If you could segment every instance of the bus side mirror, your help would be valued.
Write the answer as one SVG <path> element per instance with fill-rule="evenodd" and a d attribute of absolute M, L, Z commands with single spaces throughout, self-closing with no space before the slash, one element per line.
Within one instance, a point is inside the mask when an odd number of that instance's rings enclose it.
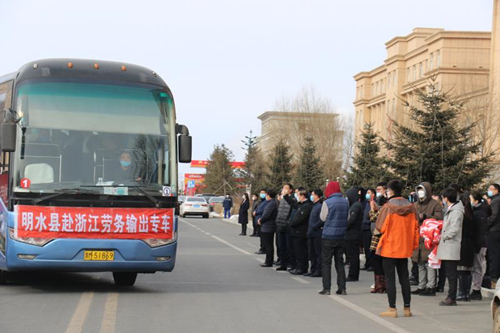
<path fill-rule="evenodd" d="M 3 111 L 3 121 L 1 131 L 1 150 L 4 152 L 14 152 L 16 147 L 16 139 L 18 123 L 15 119 L 14 115 L 12 111 L 8 109 Z"/>
<path fill-rule="evenodd" d="M 179 135 L 178 138 L 179 160 L 180 163 L 190 163 L 192 159 L 192 137 L 188 135 Z"/>

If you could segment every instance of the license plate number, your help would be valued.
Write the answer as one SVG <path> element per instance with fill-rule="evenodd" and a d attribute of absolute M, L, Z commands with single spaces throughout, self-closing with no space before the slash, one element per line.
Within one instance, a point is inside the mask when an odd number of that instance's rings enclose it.
<path fill-rule="evenodd" d="M 114 251 L 85 251 L 84 254 L 84 260 L 87 261 L 113 261 L 114 259 Z"/>
<path fill-rule="evenodd" d="M 198 205 L 194 205 L 194 208 L 200 208 L 202 206 Z"/>

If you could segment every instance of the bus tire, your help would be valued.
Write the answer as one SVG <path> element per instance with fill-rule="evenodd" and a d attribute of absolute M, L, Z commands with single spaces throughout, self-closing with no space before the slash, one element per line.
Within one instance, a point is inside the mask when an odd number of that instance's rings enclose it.
<path fill-rule="evenodd" d="M 133 286 L 135 282 L 137 277 L 137 273 L 135 272 L 113 272 L 113 276 L 115 284 L 118 286 Z"/>
<path fill-rule="evenodd" d="M 8 272 L 3 270 L 0 270 L 0 285 L 4 285 L 7 284 L 8 278 Z"/>

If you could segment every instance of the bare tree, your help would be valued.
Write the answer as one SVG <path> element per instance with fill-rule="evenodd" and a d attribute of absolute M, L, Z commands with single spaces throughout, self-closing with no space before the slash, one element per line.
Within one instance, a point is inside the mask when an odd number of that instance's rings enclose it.
<path fill-rule="evenodd" d="M 301 142 L 308 136 L 313 136 L 317 146 L 318 155 L 321 157 L 321 164 L 326 178 L 331 179 L 335 179 L 341 176 L 343 164 L 343 157 L 350 155 L 345 153 L 343 148 L 345 140 L 344 135 L 345 131 L 344 126 L 349 125 L 351 121 L 344 121 L 336 111 L 336 108 L 330 99 L 317 93 L 315 87 L 305 87 L 293 97 L 284 96 L 277 101 L 274 107 L 275 111 L 283 112 L 279 120 L 270 125 L 273 136 L 273 141 L 285 140 L 290 145 L 292 153 L 295 157 L 300 156 L 301 146 Z M 348 135 L 352 135 L 352 128 L 348 128 Z"/>

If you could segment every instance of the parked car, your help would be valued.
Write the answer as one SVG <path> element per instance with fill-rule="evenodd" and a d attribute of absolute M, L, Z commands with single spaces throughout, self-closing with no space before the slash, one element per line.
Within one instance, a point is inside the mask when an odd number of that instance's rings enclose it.
<path fill-rule="evenodd" d="M 500 332 L 500 279 L 499 279 L 491 305 L 491 310 L 493 321 L 493 332 Z"/>
<path fill-rule="evenodd" d="M 187 196 L 185 200 L 180 207 L 180 216 L 185 217 L 188 215 L 197 215 L 202 216 L 205 218 L 209 218 L 209 206 L 205 198 L 201 197 L 191 197 Z"/>
<path fill-rule="evenodd" d="M 222 205 L 223 201 L 224 201 L 224 197 L 210 197 L 209 200 L 209 204 L 210 212 L 213 212 L 216 205 L 218 204 Z"/>
<path fill-rule="evenodd" d="M 187 196 L 178 196 L 178 202 L 180 206 L 184 201 L 185 201 L 186 197 Z"/>

